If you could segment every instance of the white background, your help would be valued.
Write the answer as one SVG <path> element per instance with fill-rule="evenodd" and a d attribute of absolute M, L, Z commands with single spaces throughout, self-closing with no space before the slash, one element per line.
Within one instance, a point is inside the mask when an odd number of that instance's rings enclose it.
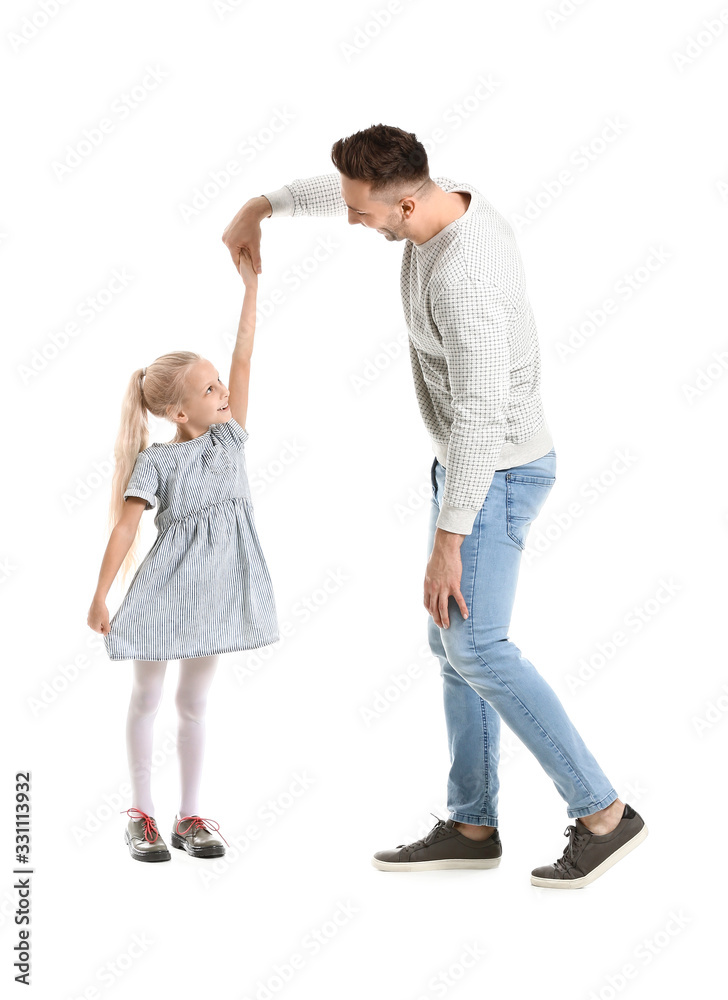
<path fill-rule="evenodd" d="M 670 996 L 703 989 L 719 969 L 728 691 L 724 648 L 726 531 L 724 426 L 728 355 L 724 302 L 728 159 L 724 131 L 728 10 L 720 6 L 643 0 L 554 4 L 394 2 L 384 25 L 382 4 L 70 1 L 63 5 L 3 5 L 3 200 L 0 218 L 6 364 L 3 583 L 6 744 L 0 903 L 3 983 L 13 984 L 14 772 L 32 770 L 32 985 L 40 998 L 161 996 L 414 998 Z M 258 320 L 245 450 L 260 533 L 288 638 L 265 650 L 223 656 L 210 695 L 201 809 L 237 847 L 220 866 L 174 851 L 171 864 L 133 863 L 122 838 L 130 800 L 124 736 L 132 663 L 111 662 L 86 620 L 100 565 L 121 396 L 132 371 L 170 349 L 197 349 L 226 373 L 243 286 L 219 237 L 243 201 L 297 178 L 332 172 L 331 143 L 379 121 L 413 131 L 427 146 L 432 174 L 474 184 L 513 225 L 523 257 L 541 344 L 543 400 L 558 456 L 557 482 L 527 541 L 510 635 L 549 681 L 622 798 L 639 810 L 651 831 L 644 844 L 584 891 L 556 892 L 530 886 L 530 869 L 557 859 L 565 844 L 566 806 L 534 758 L 503 725 L 500 813 L 504 857 L 498 870 L 387 875 L 370 866 L 371 853 L 422 836 L 446 810 L 447 749 L 438 663 L 425 648 L 427 615 L 422 603 L 432 450 L 416 406 L 399 291 L 400 246 L 343 218 L 264 221 L 260 307 L 279 289 L 285 300 Z M 160 830 L 168 841 L 178 793 L 173 695 L 178 666 L 171 662 L 156 727 L 153 793 Z M 191 218 L 182 209 L 232 160 L 238 168 Z M 70 169 L 57 169 L 105 117 L 114 128 Z M 610 297 L 618 308 L 600 325 L 588 320 Z M 123 292 L 105 295 L 115 269 L 128 275 Z M 152 420 L 154 440 L 170 440 L 171 429 Z M 155 537 L 151 512 L 143 519 L 146 548 Z M 125 117 L 117 109 L 124 94 L 138 97 Z M 124 594 L 116 586 L 108 597 L 112 614 Z M 318 241 L 334 247 L 313 266 Z M 577 327 L 582 346 L 562 351 Z M 620 630 L 626 643 L 601 652 Z"/>

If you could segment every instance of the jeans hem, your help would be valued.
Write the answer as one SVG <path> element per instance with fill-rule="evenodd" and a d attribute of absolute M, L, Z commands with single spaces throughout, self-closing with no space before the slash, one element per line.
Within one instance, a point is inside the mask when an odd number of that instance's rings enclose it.
<path fill-rule="evenodd" d="M 567 816 L 570 818 L 584 817 L 607 807 L 618 798 L 617 792 L 612 788 L 600 801 L 589 807 L 572 808 L 572 807 L 567 808 Z"/>
<path fill-rule="evenodd" d="M 497 817 L 488 815 L 482 816 L 455 811 L 450 811 L 450 819 L 456 822 L 464 823 L 472 825 L 480 825 L 498 827 L 498 822 Z"/>

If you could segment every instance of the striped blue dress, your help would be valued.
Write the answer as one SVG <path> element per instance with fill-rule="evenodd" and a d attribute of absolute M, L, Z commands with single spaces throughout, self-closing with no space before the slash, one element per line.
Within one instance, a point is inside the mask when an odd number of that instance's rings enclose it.
<path fill-rule="evenodd" d="M 154 443 L 139 454 L 123 498 L 138 496 L 147 500 L 146 511 L 157 507 L 154 521 L 159 534 L 139 566 L 103 640 L 110 660 L 176 660 L 272 645 L 280 636 L 272 584 L 255 525 L 254 512 L 244 454 L 244 442 L 249 435 L 232 416 L 227 421 L 211 424 L 207 432 L 191 440 L 177 443 Z"/>

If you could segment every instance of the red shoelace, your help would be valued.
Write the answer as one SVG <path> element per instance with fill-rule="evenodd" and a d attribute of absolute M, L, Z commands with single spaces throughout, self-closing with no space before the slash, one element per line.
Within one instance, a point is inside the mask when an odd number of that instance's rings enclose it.
<path fill-rule="evenodd" d="M 197 815 L 182 816 L 176 824 L 175 831 L 182 836 L 186 836 L 192 830 L 207 829 L 206 824 L 213 824 L 208 832 L 220 833 L 220 835 L 225 842 L 229 847 L 229 844 L 223 835 L 219 832 L 219 825 L 215 820 L 203 818 Z M 179 831 L 179 826 L 185 820 L 191 821 L 184 832 Z"/>
<path fill-rule="evenodd" d="M 155 820 L 148 814 L 135 807 L 129 809 L 119 811 L 122 813 L 126 812 L 128 814 L 135 812 L 139 815 L 130 818 L 136 819 L 143 818 L 145 831 L 144 836 L 150 843 L 154 843 L 159 835 Z M 155 834 L 151 839 L 148 835 L 152 832 Z"/>

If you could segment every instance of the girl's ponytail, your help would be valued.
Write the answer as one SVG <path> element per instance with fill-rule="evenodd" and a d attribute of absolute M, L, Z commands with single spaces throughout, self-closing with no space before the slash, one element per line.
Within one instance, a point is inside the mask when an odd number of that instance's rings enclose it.
<path fill-rule="evenodd" d="M 144 398 L 145 369 L 140 368 L 135 371 L 129 381 L 122 401 L 120 425 L 114 448 L 115 466 L 112 482 L 107 524 L 107 538 L 121 516 L 124 508 L 124 493 L 127 487 L 139 453 L 147 447 L 149 440 L 149 430 L 147 420 L 147 408 Z M 140 535 L 141 522 L 120 569 L 122 587 L 125 583 L 129 572 L 136 563 L 136 556 Z"/>
<path fill-rule="evenodd" d="M 120 426 L 114 448 L 115 462 L 107 524 L 107 539 L 122 514 L 125 502 L 124 495 L 138 456 L 149 444 L 148 412 L 165 419 L 168 413 L 183 406 L 187 377 L 190 367 L 203 359 L 199 353 L 188 351 L 177 351 L 163 355 L 145 368 L 138 368 L 130 378 L 122 401 Z M 120 568 L 122 587 L 130 570 L 136 562 L 142 520 Z"/>

